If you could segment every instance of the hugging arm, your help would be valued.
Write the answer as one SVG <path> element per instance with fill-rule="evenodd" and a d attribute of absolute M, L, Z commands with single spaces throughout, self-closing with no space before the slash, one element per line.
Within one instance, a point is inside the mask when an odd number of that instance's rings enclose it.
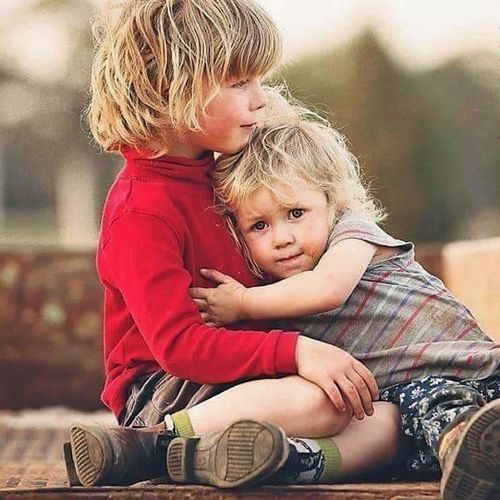
<path fill-rule="evenodd" d="M 222 383 L 265 375 L 291 374 L 297 372 L 295 356 L 297 334 L 275 330 L 268 332 L 252 330 L 232 330 L 210 327 L 204 324 L 195 304 L 189 296 L 190 274 L 184 265 L 183 256 L 184 241 L 178 236 L 178 232 L 167 222 L 155 216 L 135 212 L 122 215 L 114 221 L 110 232 L 111 236 L 104 246 L 102 259 L 107 262 L 107 284 L 109 291 L 118 294 L 127 306 L 131 322 L 128 328 L 135 326 L 158 364 L 164 370 L 172 375 L 199 383 Z M 123 362 L 121 353 L 126 348 L 121 346 L 110 353 L 108 362 L 117 365 Z"/>
<path fill-rule="evenodd" d="M 260 287 L 246 288 L 234 279 L 215 270 L 205 270 L 202 274 L 220 284 L 214 289 L 193 288 L 190 293 L 201 312 L 202 319 L 210 325 L 224 324 L 237 321 L 244 318 L 273 318 L 304 315 L 330 310 L 339 306 L 349 297 L 375 253 L 375 246 L 360 240 L 349 239 L 339 243 L 326 252 L 314 270 L 301 273 L 273 284 Z M 373 412 L 372 400 L 378 398 L 378 389 L 374 377 L 363 364 L 341 349 L 309 338 L 300 336 L 297 343 L 297 366 L 299 374 L 322 388 L 340 411 L 345 410 L 344 402 L 348 402 L 358 419 L 362 418 L 363 410 L 369 415 Z"/>
<path fill-rule="evenodd" d="M 355 288 L 369 264 L 376 250 L 375 245 L 356 239 L 347 239 L 336 244 L 325 252 L 314 269 L 300 273 L 272 284 L 250 288 L 246 288 L 234 279 L 214 270 L 203 270 L 203 275 L 219 284 L 216 288 L 210 289 L 193 288 L 191 293 L 205 321 L 212 325 L 221 325 L 245 319 L 272 319 L 303 316 L 324 312 L 337 308 L 345 302 Z"/>

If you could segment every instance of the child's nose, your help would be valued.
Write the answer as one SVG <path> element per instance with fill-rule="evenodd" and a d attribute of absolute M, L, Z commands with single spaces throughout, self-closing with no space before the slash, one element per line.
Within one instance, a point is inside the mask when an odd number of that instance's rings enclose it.
<path fill-rule="evenodd" d="M 254 88 L 251 104 L 251 110 L 256 111 L 263 108 L 267 105 L 268 99 L 267 95 L 260 82 L 256 82 Z"/>
<path fill-rule="evenodd" d="M 273 241 L 274 247 L 278 249 L 286 246 L 289 244 L 293 243 L 294 239 L 293 233 L 287 225 L 283 225 L 275 228 L 273 232 Z"/>

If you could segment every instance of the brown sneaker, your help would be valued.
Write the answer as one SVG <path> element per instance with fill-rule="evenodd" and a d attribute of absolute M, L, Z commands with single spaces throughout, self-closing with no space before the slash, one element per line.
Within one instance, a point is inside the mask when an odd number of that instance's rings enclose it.
<path fill-rule="evenodd" d="M 232 424 L 222 431 L 212 433 L 204 436 L 191 438 L 175 438 L 170 444 L 167 454 L 167 463 L 169 476 L 173 481 L 181 483 L 204 484 L 216 486 L 222 488 L 230 488 L 253 485 L 263 481 L 279 469 L 285 462 L 288 456 L 289 448 L 286 436 L 280 428 L 270 423 L 250 420 L 242 420 Z"/>
<path fill-rule="evenodd" d="M 167 475 L 165 460 L 167 447 L 175 436 L 169 432 L 156 432 L 146 431 L 145 428 L 107 427 L 99 425 L 75 425 L 70 430 L 70 446 L 64 445 L 66 467 L 69 484 L 73 486 L 80 484 L 87 487 L 99 485 L 128 485 L 141 481 Z"/>
<path fill-rule="evenodd" d="M 439 457 L 443 474 L 441 482 L 441 493 L 444 500 L 500 500 L 500 400 L 496 400 L 484 406 L 467 420 L 459 423 L 444 435 L 439 450 Z"/>

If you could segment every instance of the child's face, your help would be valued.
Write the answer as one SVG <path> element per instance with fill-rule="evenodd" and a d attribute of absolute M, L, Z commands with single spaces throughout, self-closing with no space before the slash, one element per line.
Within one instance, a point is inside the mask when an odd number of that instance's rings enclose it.
<path fill-rule="evenodd" d="M 240 151 L 247 143 L 251 134 L 255 128 L 260 110 L 265 107 L 267 100 L 266 95 L 261 85 L 261 77 L 255 77 L 245 80 L 230 80 L 222 85 L 220 94 L 210 102 L 206 109 L 207 115 L 199 121 L 204 131 L 200 132 L 189 131 L 184 138 L 185 144 L 192 148 L 194 157 L 200 156 L 207 151 L 214 151 L 226 154 L 233 154 Z"/>
<path fill-rule="evenodd" d="M 260 188 L 239 206 L 235 214 L 239 229 L 255 261 L 263 271 L 277 278 L 282 279 L 314 268 L 326 249 L 329 235 L 330 208 L 325 194 L 318 191 L 309 189 L 304 184 L 292 187 L 283 187 L 283 191 L 292 204 L 286 206 L 280 203 L 269 189 Z"/>

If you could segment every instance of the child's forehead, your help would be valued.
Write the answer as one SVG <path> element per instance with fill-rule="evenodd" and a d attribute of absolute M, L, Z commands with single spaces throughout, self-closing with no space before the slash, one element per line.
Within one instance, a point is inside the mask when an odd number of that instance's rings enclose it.
<path fill-rule="evenodd" d="M 281 209 L 294 207 L 323 195 L 320 191 L 313 188 L 300 179 L 293 182 L 276 181 L 272 188 L 270 187 L 262 186 L 242 199 L 235 210 L 240 216 L 251 217 L 255 216 L 259 214 L 271 213 Z"/>
<path fill-rule="evenodd" d="M 281 194 L 281 189 L 277 192 L 266 187 L 260 187 L 252 193 L 242 199 L 238 205 L 238 211 L 246 214 L 258 212 L 269 212 L 281 207 L 289 203 L 291 198 L 290 194 L 287 195 L 285 188 Z"/>

